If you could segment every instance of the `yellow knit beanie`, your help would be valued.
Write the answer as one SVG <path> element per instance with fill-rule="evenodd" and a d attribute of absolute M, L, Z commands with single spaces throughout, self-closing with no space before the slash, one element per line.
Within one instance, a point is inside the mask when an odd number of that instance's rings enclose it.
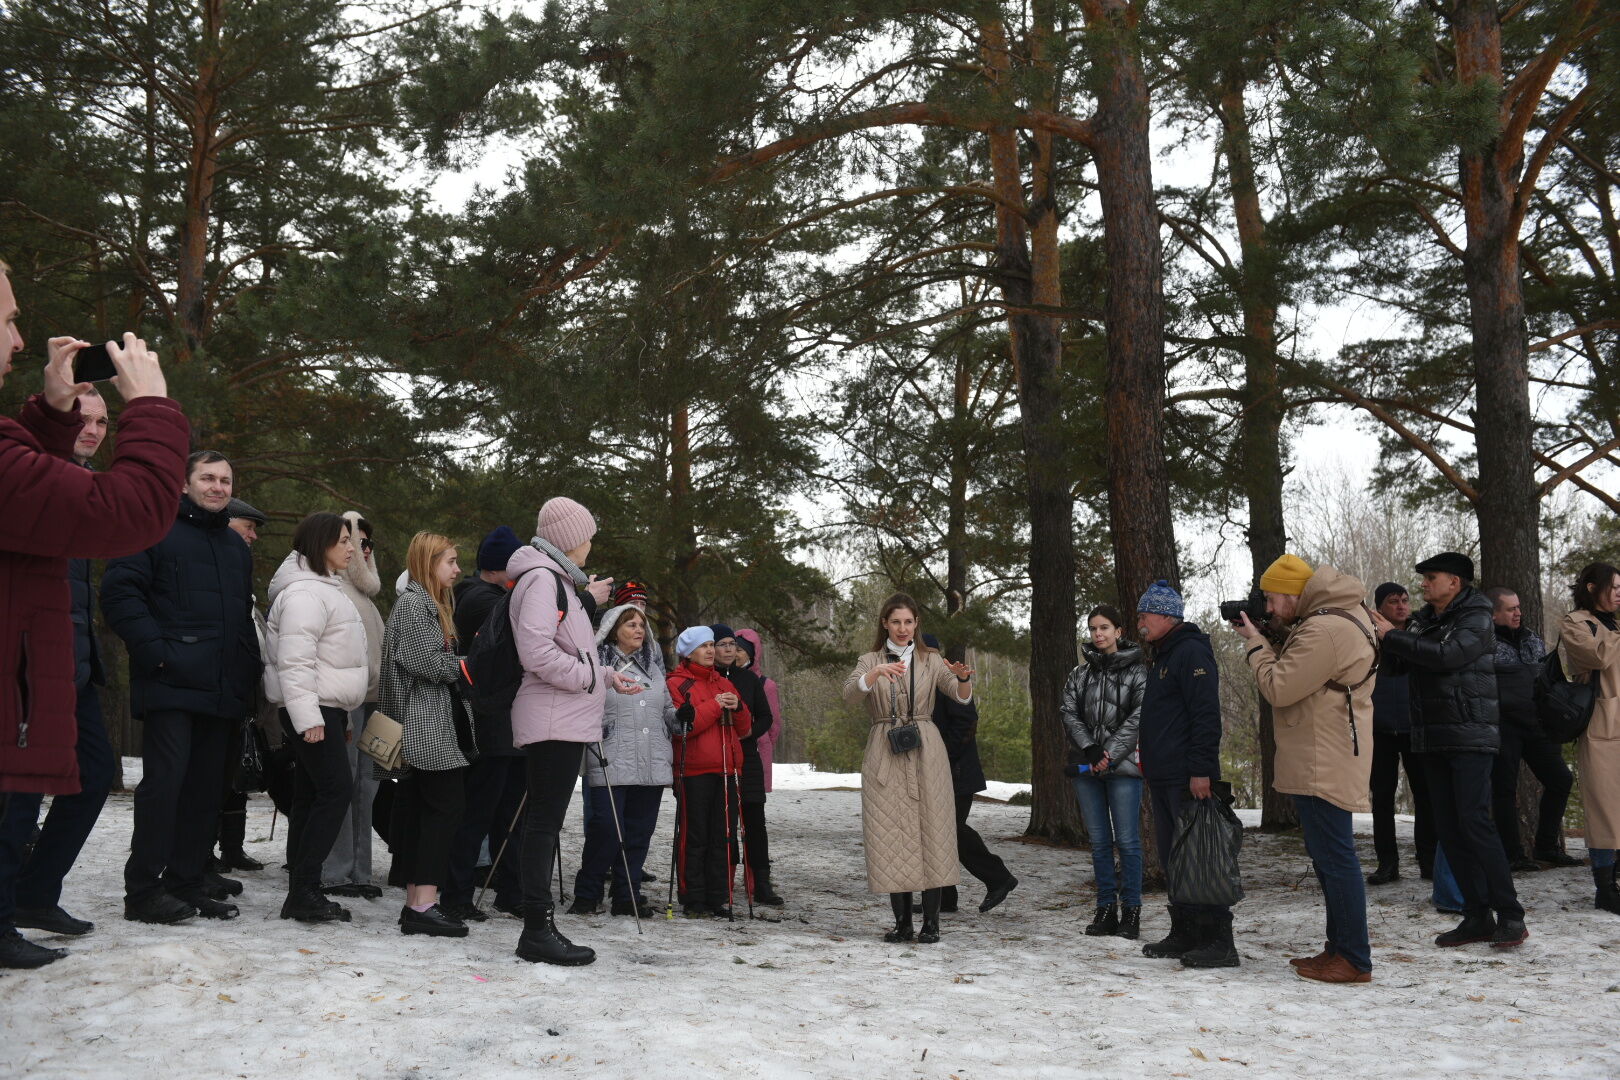
<path fill-rule="evenodd" d="M 1306 584 L 1314 572 L 1311 566 L 1298 557 L 1291 554 L 1285 554 L 1272 563 L 1260 578 L 1260 586 L 1262 591 L 1280 594 L 1297 596 L 1303 593 Z"/>

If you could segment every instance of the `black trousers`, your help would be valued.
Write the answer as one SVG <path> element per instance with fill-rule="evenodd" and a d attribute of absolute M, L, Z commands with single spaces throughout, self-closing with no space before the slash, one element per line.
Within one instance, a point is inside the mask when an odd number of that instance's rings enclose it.
<path fill-rule="evenodd" d="M 1161 869 L 1169 879 L 1169 858 L 1176 824 L 1183 810 L 1193 798 L 1184 780 L 1173 785 L 1149 785 L 1156 846 Z M 1194 913 L 1218 913 L 1230 918 L 1228 906 L 1181 904 L 1176 906 Z"/>
<path fill-rule="evenodd" d="M 390 873 L 390 882 L 406 885 L 444 886 L 447 881 L 451 845 L 462 820 L 465 800 L 465 767 L 439 771 L 412 770 L 397 784 L 393 804 L 389 839 L 397 874 Z"/>
<path fill-rule="evenodd" d="M 480 853 L 487 837 L 493 859 L 506 838 L 526 783 L 524 756 L 489 756 L 478 758 L 466 771 L 466 801 L 463 822 L 452 842 L 446 898 L 449 903 L 472 903 L 480 883 L 476 870 Z M 516 893 L 518 848 L 511 848 L 497 865 L 495 882 L 498 896 Z"/>
<path fill-rule="evenodd" d="M 550 908 L 553 903 L 551 892 L 559 835 L 575 782 L 579 776 L 585 744 L 560 741 L 545 741 L 524 746 L 527 804 L 524 814 L 520 874 L 524 906 L 530 910 Z"/>
<path fill-rule="evenodd" d="M 740 806 L 741 829 L 746 861 L 751 878 L 756 885 L 769 883 L 771 879 L 771 867 L 765 801 L 745 802 Z"/>
<path fill-rule="evenodd" d="M 349 723 L 346 710 L 322 706 L 320 710 L 326 727 L 323 739 L 312 744 L 294 730 L 287 711 L 280 710 L 282 728 L 297 760 L 287 840 L 290 891 L 317 890 L 321 887 L 321 868 L 339 834 L 352 794 L 353 778 L 349 767 L 345 737 Z"/>
<path fill-rule="evenodd" d="M 135 792 L 131 851 L 125 867 L 125 894 L 129 900 L 145 899 L 165 889 L 181 893 L 201 888 L 207 859 L 215 839 L 231 734 L 238 720 L 177 711 L 153 711 L 143 717 L 143 777 Z"/>
<path fill-rule="evenodd" d="M 81 788 L 77 794 L 55 796 L 30 853 L 23 857 L 38 821 L 43 795 L 14 793 L 0 798 L 0 886 L 0 931 L 13 928 L 14 908 L 45 909 L 59 905 L 64 881 L 98 819 L 114 777 L 115 759 L 105 728 L 97 690 L 93 685 L 79 689 L 76 710 L 78 734 L 76 748 Z"/>
<path fill-rule="evenodd" d="M 1428 777 L 1437 834 L 1464 900 L 1464 911 L 1470 916 L 1495 911 L 1500 918 L 1523 919 L 1524 911 L 1517 899 L 1507 859 L 1491 815 L 1491 775 L 1495 755 L 1479 752 L 1422 754 Z"/>
<path fill-rule="evenodd" d="M 975 800 L 972 794 L 956 793 L 957 846 L 961 865 L 974 877 L 988 887 L 999 885 L 1010 877 L 1011 873 L 1002 859 L 989 850 L 982 837 L 966 822 Z M 948 886 L 944 888 L 943 900 L 946 907 L 954 906 L 958 899 L 956 887 Z"/>
<path fill-rule="evenodd" d="M 1418 756 L 1412 752 L 1410 733 L 1388 733 L 1375 731 L 1373 758 L 1370 779 L 1370 793 L 1373 818 L 1375 856 L 1379 866 L 1399 865 L 1399 854 L 1395 823 L 1395 805 L 1400 769 L 1404 766 L 1414 805 L 1414 842 L 1419 870 L 1424 877 L 1432 876 L 1436 840 L 1429 799 L 1427 775 Z"/>
<path fill-rule="evenodd" d="M 729 783 L 721 773 L 681 777 L 676 782 L 680 840 L 676 859 L 682 905 L 704 905 L 712 908 L 727 907 L 732 899 L 732 868 L 735 864 L 726 836 L 736 836 L 738 819 L 738 789 L 734 778 Z"/>
<path fill-rule="evenodd" d="M 1524 858 L 1517 804 L 1518 777 L 1521 759 L 1542 786 L 1532 851 L 1541 852 L 1561 850 L 1562 822 L 1573 784 L 1573 775 L 1563 759 L 1561 746 L 1542 735 L 1525 732 L 1508 724 L 1502 724 L 1499 729 L 1501 746 L 1495 759 L 1491 776 L 1493 814 L 1505 853 L 1510 861 Z"/>

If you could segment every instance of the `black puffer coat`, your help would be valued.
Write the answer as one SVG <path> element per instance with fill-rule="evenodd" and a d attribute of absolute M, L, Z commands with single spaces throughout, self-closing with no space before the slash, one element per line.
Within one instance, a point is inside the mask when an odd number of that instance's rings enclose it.
<path fill-rule="evenodd" d="M 176 523 L 162 542 L 138 554 L 111 560 L 102 579 L 101 607 L 109 625 L 127 644 L 130 662 L 131 708 L 135 715 L 172 710 L 233 719 L 251 715 L 262 668 L 253 617 L 252 561 L 247 543 L 229 528 L 225 511 L 209 512 L 182 495 Z"/>
<path fill-rule="evenodd" d="M 457 635 L 457 653 L 465 656 L 491 611 L 508 590 L 504 586 L 488 582 L 476 576 L 469 576 L 456 583 L 453 590 L 455 601 L 453 620 Z M 497 714 L 474 712 L 474 722 L 476 740 L 481 754 L 492 756 L 522 757 L 524 752 L 513 745 L 511 714 L 509 709 Z"/>
<path fill-rule="evenodd" d="M 1494 661 L 1497 681 L 1500 722 L 1530 734 L 1540 734 L 1534 697 L 1535 682 L 1547 651 L 1542 639 L 1528 627 L 1513 628 L 1496 625 Z"/>
<path fill-rule="evenodd" d="M 90 685 L 104 685 L 105 679 L 99 646 L 94 629 L 95 592 L 92 577 L 92 562 L 87 559 L 71 559 L 68 563 L 68 578 L 71 602 L 71 616 L 74 633 L 75 686 L 82 693 Z"/>
<path fill-rule="evenodd" d="M 1499 716 L 1495 658 L 1496 639 L 1490 600 L 1470 585 L 1441 613 L 1428 604 L 1415 613 L 1407 629 L 1387 631 L 1382 642 L 1384 670 L 1409 674 L 1412 717 L 1412 748 L 1414 752 L 1472 752 L 1495 753 L 1499 747 Z"/>
<path fill-rule="evenodd" d="M 1069 738 L 1069 761 L 1073 763 L 1085 760 L 1081 753 L 1085 746 L 1099 745 L 1107 752 L 1111 766 L 1104 775 L 1134 778 L 1143 775 L 1135 759 L 1140 730 L 1142 702 L 1147 682 L 1143 651 L 1138 645 L 1122 645 L 1116 653 L 1105 654 L 1089 643 L 1082 643 L 1085 662 L 1075 668 L 1067 678 L 1060 705 L 1060 714 Z"/>
<path fill-rule="evenodd" d="M 741 803 L 762 805 L 766 800 L 763 765 L 758 746 L 758 737 L 771 729 L 774 718 L 765 689 L 764 680 L 748 668 L 734 664 L 729 666 L 716 665 L 716 671 L 732 683 L 739 697 L 754 719 L 749 735 L 740 740 L 743 758 L 739 787 Z"/>

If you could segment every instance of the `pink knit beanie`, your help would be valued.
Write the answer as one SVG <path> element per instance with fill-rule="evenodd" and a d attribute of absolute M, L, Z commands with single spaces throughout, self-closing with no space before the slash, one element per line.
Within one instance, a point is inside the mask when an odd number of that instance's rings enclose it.
<path fill-rule="evenodd" d="M 592 538 L 597 530 L 596 522 L 588 510 L 578 502 L 564 497 L 556 497 L 547 501 L 538 512 L 537 535 L 564 553 L 572 551 Z"/>

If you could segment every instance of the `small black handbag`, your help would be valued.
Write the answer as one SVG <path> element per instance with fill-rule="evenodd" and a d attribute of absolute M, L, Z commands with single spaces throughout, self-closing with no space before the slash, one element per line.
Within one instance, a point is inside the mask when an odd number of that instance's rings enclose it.
<path fill-rule="evenodd" d="M 1569 681 L 1562 665 L 1557 642 L 1544 659 L 1536 681 L 1534 695 L 1537 718 L 1548 737 L 1559 743 L 1574 742 L 1586 731 L 1595 708 L 1596 688 L 1591 677 L 1585 682 Z"/>

